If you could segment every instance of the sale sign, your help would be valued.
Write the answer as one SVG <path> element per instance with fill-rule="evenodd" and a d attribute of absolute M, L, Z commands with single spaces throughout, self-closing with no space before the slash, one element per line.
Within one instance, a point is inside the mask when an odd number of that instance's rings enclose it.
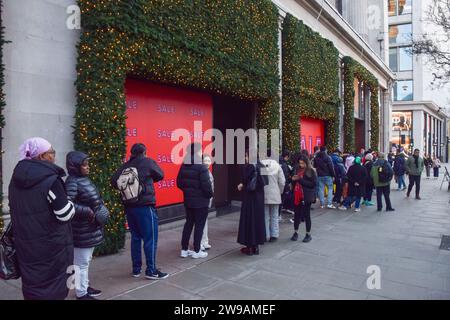
<path fill-rule="evenodd" d="M 147 148 L 147 156 L 155 160 L 164 172 L 164 179 L 154 185 L 158 207 L 175 204 L 183 202 L 183 194 L 176 186 L 176 179 L 181 165 L 174 163 L 171 155 L 173 147 L 180 142 L 171 140 L 172 134 L 176 129 L 184 129 L 190 131 L 193 143 L 195 137 L 201 138 L 205 131 L 212 128 L 212 117 L 213 107 L 212 96 L 204 93 L 131 79 L 127 79 L 125 86 L 126 93 L 127 117 L 126 125 L 127 131 L 127 159 L 129 159 L 131 146 L 136 143 L 144 143 Z M 202 121 L 202 132 L 194 132 L 194 121 Z M 212 142 L 204 141 L 203 148 Z"/>

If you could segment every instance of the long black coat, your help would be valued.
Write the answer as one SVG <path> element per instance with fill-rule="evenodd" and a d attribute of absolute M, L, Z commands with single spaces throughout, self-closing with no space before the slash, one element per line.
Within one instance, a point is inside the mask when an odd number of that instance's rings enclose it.
<path fill-rule="evenodd" d="M 47 200 L 47 196 L 54 183 L 61 183 L 62 188 L 64 183 L 61 179 L 65 174 L 63 169 L 51 163 L 37 160 L 23 160 L 18 163 L 14 170 L 11 182 L 9 186 L 9 200 L 15 245 L 22 279 L 22 289 L 25 299 L 42 300 L 60 300 L 65 299 L 68 293 L 67 282 L 68 278 L 67 269 L 73 262 L 73 242 L 70 222 L 62 222 L 57 219 Z"/>
<path fill-rule="evenodd" d="M 349 169 L 347 173 L 347 177 L 349 186 L 348 196 L 355 196 L 360 197 L 364 196 L 365 190 L 365 186 L 368 178 L 368 174 L 367 173 L 366 168 L 361 165 L 357 164 L 353 164 Z M 359 184 L 359 186 L 355 186 L 355 182 Z"/>
<path fill-rule="evenodd" d="M 242 193 L 244 192 L 240 216 L 239 229 L 237 242 L 246 246 L 255 246 L 263 244 L 266 241 L 264 207 L 264 186 L 259 178 L 255 191 L 248 191 L 247 186 L 255 175 L 260 174 L 260 164 L 256 165 L 249 164 L 244 166 L 243 171 L 243 177 L 242 182 L 244 186 Z"/>
<path fill-rule="evenodd" d="M 103 229 L 95 220 L 91 221 L 89 219 L 90 213 L 95 212 L 98 207 L 103 204 L 100 194 L 93 182 L 86 176 L 82 176 L 80 169 L 81 165 L 88 157 L 85 153 L 76 152 L 70 152 L 67 156 L 66 165 L 69 175 L 65 183 L 67 194 L 69 198 L 75 205 L 75 215 L 72 221 L 72 228 L 75 248 L 91 248 L 100 245 L 103 241 Z"/>

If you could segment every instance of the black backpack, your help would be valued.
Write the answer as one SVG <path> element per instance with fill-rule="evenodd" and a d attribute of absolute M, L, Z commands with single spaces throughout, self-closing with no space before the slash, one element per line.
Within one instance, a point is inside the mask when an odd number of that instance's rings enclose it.
<path fill-rule="evenodd" d="M 391 166 L 388 161 L 384 161 L 383 163 L 378 169 L 379 182 L 383 183 L 387 183 L 391 181 L 393 177 L 393 170 Z"/>

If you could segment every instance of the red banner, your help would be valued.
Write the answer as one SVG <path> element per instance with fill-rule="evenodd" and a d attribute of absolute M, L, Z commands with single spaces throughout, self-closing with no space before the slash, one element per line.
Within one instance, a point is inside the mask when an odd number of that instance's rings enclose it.
<path fill-rule="evenodd" d="M 194 121 L 202 121 L 202 133 L 195 133 L 203 136 L 204 132 L 212 127 L 212 115 L 213 105 L 211 96 L 204 93 L 146 82 L 132 79 L 127 79 L 125 87 L 126 91 L 127 117 L 126 125 L 127 129 L 127 159 L 129 159 L 131 146 L 135 143 L 144 143 L 147 147 L 147 156 L 155 160 L 164 172 L 164 180 L 154 184 L 158 207 L 184 202 L 182 193 L 176 186 L 176 179 L 180 166 L 173 163 L 171 155 L 172 149 L 179 141 L 171 142 L 172 132 L 177 129 L 185 129 L 189 131 L 194 143 Z M 203 142 L 203 148 L 212 142 Z"/>

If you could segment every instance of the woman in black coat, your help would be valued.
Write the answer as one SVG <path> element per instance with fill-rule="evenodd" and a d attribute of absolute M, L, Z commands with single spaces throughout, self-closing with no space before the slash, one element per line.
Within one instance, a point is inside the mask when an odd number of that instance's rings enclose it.
<path fill-rule="evenodd" d="M 303 240 L 306 243 L 312 241 L 311 232 L 311 217 L 310 213 L 311 209 L 311 205 L 316 199 L 317 174 L 311 166 L 309 159 L 305 156 L 301 155 L 297 160 L 297 165 L 295 169 L 295 174 L 292 178 L 293 191 L 294 195 L 294 211 L 295 215 L 294 220 L 294 233 L 290 240 L 294 241 L 298 241 L 298 232 L 301 221 L 305 221 L 306 227 L 306 234 Z"/>
<path fill-rule="evenodd" d="M 245 164 L 243 168 L 243 172 L 242 183 L 238 185 L 238 190 L 243 192 L 243 199 L 241 209 L 237 242 L 245 246 L 245 247 L 241 249 L 241 252 L 248 255 L 259 254 L 259 245 L 263 245 L 266 239 L 265 219 L 264 210 L 264 183 L 261 174 L 261 169 L 262 165 L 258 160 L 256 164 L 249 163 L 249 153 L 246 151 L 245 160 Z"/>
<path fill-rule="evenodd" d="M 343 204 L 339 209 L 344 210 L 348 210 L 353 202 L 355 202 L 355 212 L 359 212 L 360 210 L 361 197 L 363 197 L 365 193 L 365 185 L 367 181 L 368 177 L 367 173 L 366 168 L 361 165 L 361 157 L 356 157 L 354 161 L 354 165 L 350 167 L 347 173 L 348 185 L 348 195 Z"/>
<path fill-rule="evenodd" d="M 75 208 L 75 215 L 72 221 L 72 226 L 74 245 L 74 265 L 78 266 L 80 275 L 80 287 L 75 289 L 77 298 L 81 300 L 93 300 L 95 296 L 99 296 L 102 292 L 89 286 L 88 272 L 89 266 L 95 247 L 100 245 L 103 241 L 103 227 L 106 223 L 108 212 L 104 206 L 103 201 L 96 187 L 89 178 L 89 156 L 81 152 L 74 151 L 69 153 L 66 158 L 66 165 L 69 175 L 65 183 L 66 190 L 68 198 L 74 202 Z"/>
<path fill-rule="evenodd" d="M 207 166 L 203 164 L 202 155 L 202 145 L 198 143 L 194 143 L 188 146 L 188 155 L 181 167 L 177 177 L 177 187 L 183 191 L 184 199 L 184 203 L 186 214 L 186 222 L 183 229 L 181 245 L 181 257 L 186 258 L 190 256 L 195 259 L 204 258 L 208 256 L 207 252 L 201 250 L 201 241 L 205 224 L 208 216 L 208 211 L 210 200 L 213 196 L 213 188 L 209 173 Z M 194 226 L 194 251 L 189 251 L 189 240 Z"/>

